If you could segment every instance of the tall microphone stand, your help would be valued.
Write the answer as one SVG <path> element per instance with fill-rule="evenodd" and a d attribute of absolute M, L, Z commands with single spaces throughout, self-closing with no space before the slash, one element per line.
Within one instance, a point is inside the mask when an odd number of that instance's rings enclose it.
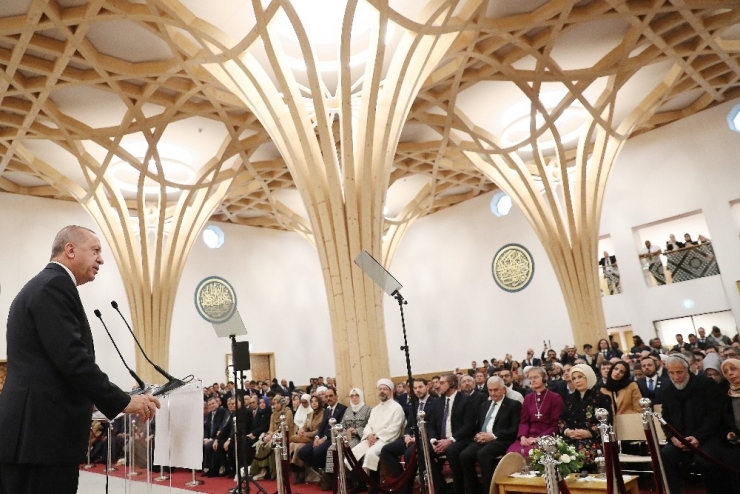
<path fill-rule="evenodd" d="M 411 400 L 411 411 L 408 419 L 409 425 L 414 434 L 417 456 L 419 452 L 419 447 L 425 447 L 417 424 L 418 398 L 413 391 L 414 382 L 411 364 L 403 306 L 408 303 L 400 293 L 402 286 L 390 273 L 367 252 L 364 250 L 353 260 L 377 285 L 398 302 L 401 317 L 402 329 L 404 343 L 399 349 L 404 352 L 405 356 L 410 396 Z M 424 461 L 417 462 L 421 493 L 425 493 L 427 489 L 427 474 Z"/>

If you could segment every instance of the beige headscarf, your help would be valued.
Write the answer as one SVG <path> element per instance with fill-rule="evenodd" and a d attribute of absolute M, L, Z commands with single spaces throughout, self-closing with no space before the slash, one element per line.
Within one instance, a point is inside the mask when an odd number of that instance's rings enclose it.
<path fill-rule="evenodd" d="M 294 423 L 297 428 L 302 428 L 307 422 L 309 418 L 313 414 L 313 410 L 310 405 L 310 398 L 311 398 L 309 394 L 303 394 L 300 398 L 300 403 L 295 412 L 294 417 Z M 307 404 L 304 406 L 303 404 L 304 400 Z"/>
<path fill-rule="evenodd" d="M 732 365 L 740 370 L 740 360 L 733 358 L 727 358 L 721 365 L 721 369 L 725 378 L 727 378 L 726 371 L 726 366 Z M 740 387 L 735 387 L 731 381 L 730 384 L 730 389 L 728 392 L 729 396 L 734 397 L 740 397 Z"/>
<path fill-rule="evenodd" d="M 597 380 L 594 370 L 586 364 L 575 364 L 571 369 L 571 377 L 574 372 L 579 372 L 586 377 L 587 385 L 588 389 L 592 389 L 596 384 Z"/>

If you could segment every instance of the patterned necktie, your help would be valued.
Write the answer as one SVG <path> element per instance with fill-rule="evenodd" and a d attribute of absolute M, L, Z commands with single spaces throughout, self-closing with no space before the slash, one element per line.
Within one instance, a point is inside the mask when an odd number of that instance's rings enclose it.
<path fill-rule="evenodd" d="M 419 405 L 418 412 L 422 412 L 424 409 L 425 402 L 421 401 L 420 400 Z"/>
<path fill-rule="evenodd" d="M 492 401 L 492 405 L 490 406 L 484 421 L 483 428 L 482 426 L 481 432 L 486 432 L 488 431 L 489 423 L 490 422 L 496 407 L 496 403 Z"/>
<path fill-rule="evenodd" d="M 651 393 L 653 391 L 654 387 L 653 379 L 651 378 L 649 378 L 648 381 L 648 389 Z"/>
<path fill-rule="evenodd" d="M 449 405 L 450 401 L 449 398 L 446 398 L 444 410 L 443 412 L 442 423 L 441 438 L 444 439 L 447 437 L 446 433 L 448 417 L 449 417 Z"/>

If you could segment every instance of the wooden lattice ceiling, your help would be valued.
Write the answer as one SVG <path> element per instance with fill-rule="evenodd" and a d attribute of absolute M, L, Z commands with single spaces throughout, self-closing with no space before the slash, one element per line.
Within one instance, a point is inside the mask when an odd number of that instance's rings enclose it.
<path fill-rule="evenodd" d="M 232 38 L 236 30 L 246 40 L 254 20 L 249 0 L 215 2 L 163 0 L 3 0 L 0 6 L 0 191 L 70 200 L 70 183 L 90 192 L 117 161 L 138 162 L 122 148 L 131 141 L 170 142 L 191 149 L 197 167 L 224 168 L 242 162 L 228 194 L 215 211 L 213 220 L 289 230 L 307 229 L 305 218 L 285 201 L 295 186 L 289 171 L 257 119 L 241 101 L 201 66 L 203 60 L 193 45 Z M 631 80 L 618 95 L 625 114 L 674 66 L 682 72 L 662 97 L 661 109 L 636 128 L 633 134 L 647 131 L 740 96 L 740 2 L 736 0 L 640 1 L 601 0 L 509 1 L 489 0 L 462 30 L 445 59 L 426 81 L 413 107 L 396 154 L 391 185 L 416 176 L 429 185 L 427 201 L 418 201 L 419 215 L 429 214 L 496 188 L 466 158 L 462 151 L 477 149 L 469 137 L 472 128 L 490 140 L 504 131 L 498 117 L 525 96 L 523 89 L 538 82 L 566 87 L 587 107 L 590 87 L 611 76 Z M 390 2 L 392 23 L 401 28 L 414 28 L 405 14 L 424 3 L 409 0 Z M 163 186 L 189 187 L 171 181 L 162 170 L 151 169 L 139 158 L 139 171 L 147 171 L 147 181 Z M 398 188 L 396 201 L 412 200 L 418 191 Z M 448 115 L 471 119 L 464 133 Z M 128 194 L 132 210 L 142 203 Z M 386 3 L 370 0 L 371 8 Z"/>

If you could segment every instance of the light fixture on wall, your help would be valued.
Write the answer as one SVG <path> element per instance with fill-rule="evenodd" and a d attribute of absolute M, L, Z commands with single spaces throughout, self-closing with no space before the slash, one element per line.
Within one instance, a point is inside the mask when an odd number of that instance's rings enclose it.
<path fill-rule="evenodd" d="M 499 191 L 493 195 L 490 203 L 490 207 L 491 211 L 495 216 L 500 217 L 505 216 L 509 213 L 513 206 L 512 199 L 508 195 L 503 192 Z"/>
<path fill-rule="evenodd" d="M 738 104 L 733 106 L 728 115 L 727 118 L 728 125 L 731 130 L 735 132 L 740 132 L 740 104 Z"/>
<path fill-rule="evenodd" d="M 694 307 L 695 303 L 692 299 L 684 299 L 681 304 L 683 308 L 688 309 L 690 309 Z"/>
<path fill-rule="evenodd" d="M 224 243 L 224 233 L 220 227 L 213 225 L 209 225 L 202 231 L 202 238 L 204 242 L 209 248 L 216 249 L 221 247 Z"/>

